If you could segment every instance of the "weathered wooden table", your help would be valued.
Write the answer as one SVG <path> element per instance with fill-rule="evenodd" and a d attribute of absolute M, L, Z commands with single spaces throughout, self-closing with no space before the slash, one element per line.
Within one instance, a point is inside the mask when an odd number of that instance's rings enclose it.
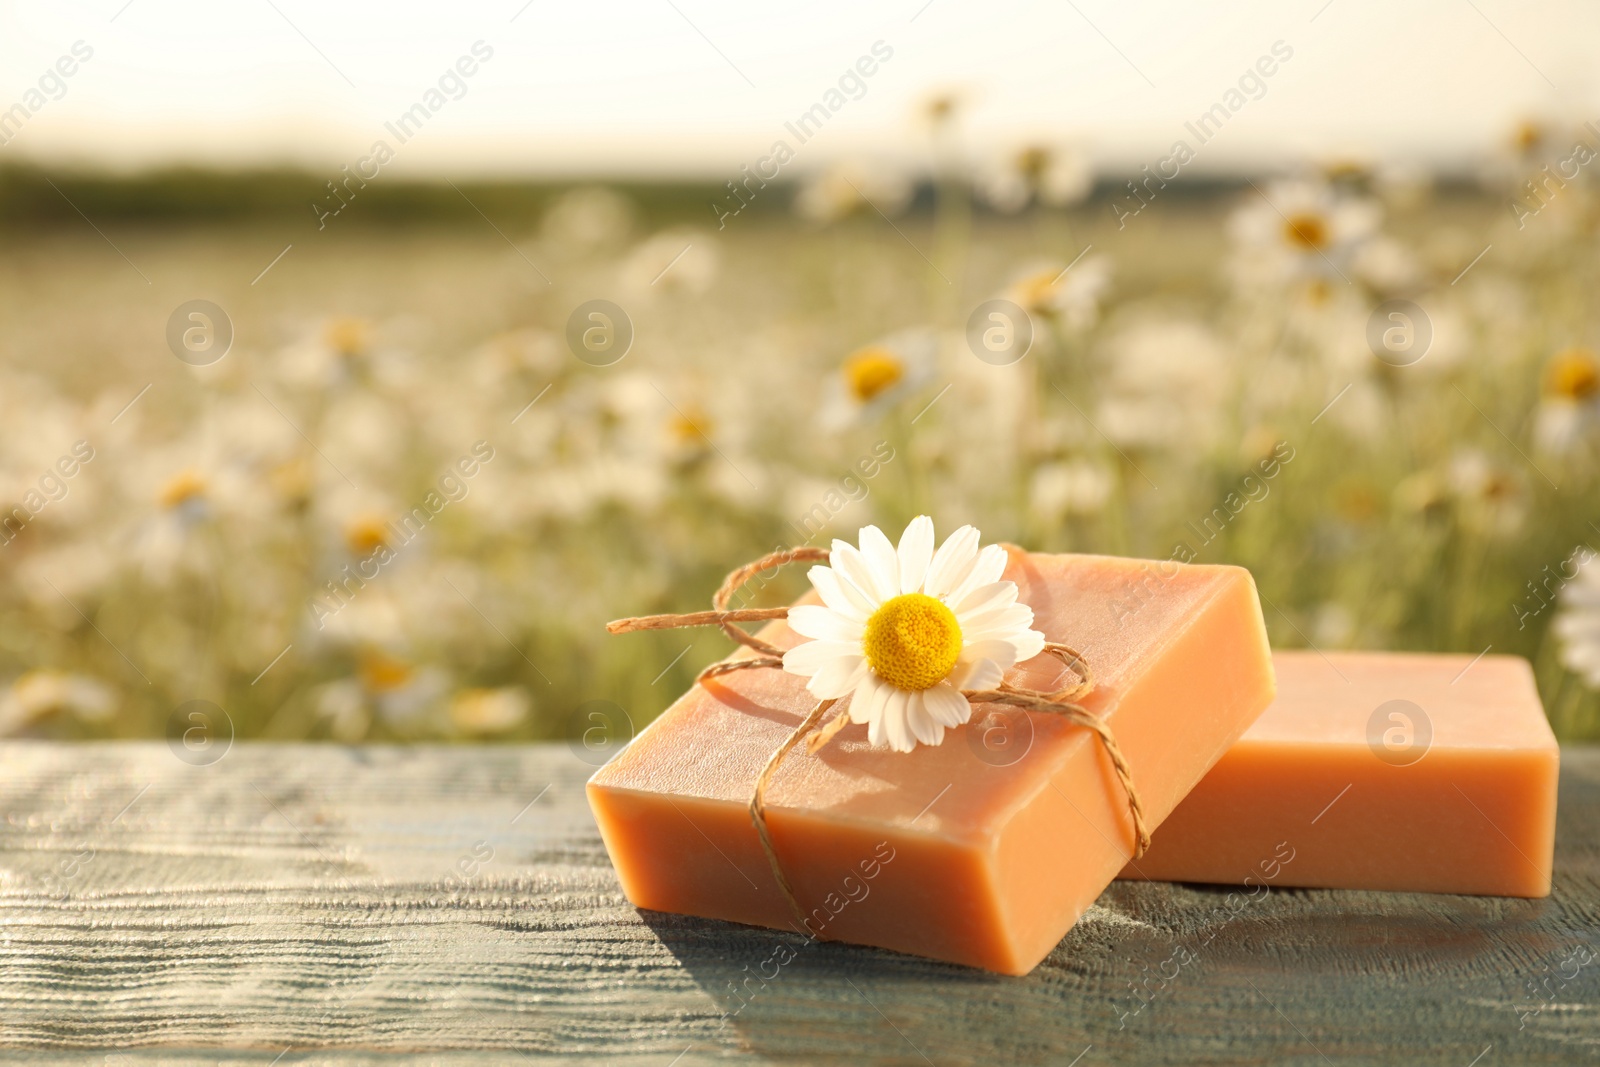
<path fill-rule="evenodd" d="M 1018 980 L 849 945 L 807 943 L 798 936 L 635 910 L 623 898 L 582 796 L 591 766 L 562 745 L 517 748 L 237 746 L 209 767 L 183 763 L 163 743 L 66 745 L 0 744 L 0 917 L 0 1060 L 7 1063 L 212 1064 L 605 1062 L 680 1066 L 721 1061 L 888 1064 L 1320 1063 L 1495 1064 L 1600 1061 L 1600 748 L 1564 751 L 1554 897 L 1544 901 L 1276 889 L 1244 904 L 1220 888 L 1117 882 L 1032 976 Z M 782 943 L 796 955 L 775 980 L 732 990 Z"/>

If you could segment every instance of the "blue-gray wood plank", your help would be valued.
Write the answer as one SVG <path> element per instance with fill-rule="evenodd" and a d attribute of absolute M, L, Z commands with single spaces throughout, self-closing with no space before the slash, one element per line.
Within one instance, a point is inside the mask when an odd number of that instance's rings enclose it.
<path fill-rule="evenodd" d="M 1596 1062 L 1600 1053 L 1600 748 L 1564 750 L 1554 895 L 1548 901 L 1280 889 L 1243 904 L 1214 887 L 1117 882 L 1033 975 L 1018 980 L 880 951 L 634 909 L 623 898 L 582 796 L 590 767 L 566 747 L 365 747 L 237 745 L 213 766 L 189 766 L 160 743 L 58 744 L 19 741 L 0 745 L 0 1054 L 4 1063 L 211 1064 L 612 1062 L 655 1065 L 741 1062 L 930 1064 L 1077 1063 L 1474 1064 Z"/>

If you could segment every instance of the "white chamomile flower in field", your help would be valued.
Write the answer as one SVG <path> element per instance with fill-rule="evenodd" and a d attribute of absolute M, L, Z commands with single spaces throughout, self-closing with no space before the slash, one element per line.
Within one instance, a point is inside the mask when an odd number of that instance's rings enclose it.
<path fill-rule="evenodd" d="M 1560 590 L 1561 608 L 1551 627 L 1560 641 L 1560 660 L 1566 668 L 1582 677 L 1591 689 L 1600 689 L 1600 568 L 1592 564 L 1593 555 L 1579 561 L 1577 576 Z M 1582 549 L 1573 551 L 1576 558 Z"/>
<path fill-rule="evenodd" d="M 928 383 L 934 375 L 939 341 L 933 329 L 910 328 L 855 350 L 844 359 L 837 375 L 830 379 L 821 418 L 824 429 L 839 430 L 870 422 Z"/>
<path fill-rule="evenodd" d="M 970 525 L 956 530 L 935 552 L 933 520 L 923 515 L 908 524 L 897 549 L 875 525 L 860 529 L 859 548 L 835 539 L 827 566 L 813 566 L 808 576 L 824 603 L 791 608 L 787 621 L 793 632 L 810 639 L 785 653 L 784 671 L 809 678 L 806 687 L 818 699 L 850 698 L 849 720 L 869 727 L 869 743 L 904 753 L 919 744 L 939 745 L 947 728 L 967 723 L 973 710 L 962 690 L 985 690 L 999 686 L 1005 670 L 1042 652 L 1045 636 L 1033 628 L 1033 609 L 1017 602 L 1016 583 L 1001 580 L 1008 556 L 999 544 L 979 549 L 980 533 Z"/>
<path fill-rule="evenodd" d="M 977 192 L 993 207 L 1008 214 L 1020 211 L 1034 201 L 1050 206 L 1062 207 L 1077 203 L 1087 197 L 1093 186 L 1093 174 L 1084 156 L 1072 150 L 1046 144 L 1031 144 L 1013 153 L 998 166 L 985 169 L 977 180 Z"/>
<path fill-rule="evenodd" d="M 1600 360 L 1592 350 L 1581 347 L 1571 347 L 1556 353 L 1547 364 L 1541 402 L 1535 412 L 1534 440 L 1543 450 L 1559 455 L 1570 453 L 1594 436 L 1596 428 L 1600 426 Z"/>

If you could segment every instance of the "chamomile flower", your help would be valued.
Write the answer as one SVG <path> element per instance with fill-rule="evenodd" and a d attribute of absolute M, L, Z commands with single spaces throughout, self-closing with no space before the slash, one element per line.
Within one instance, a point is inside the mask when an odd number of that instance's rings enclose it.
<path fill-rule="evenodd" d="M 1086 460 L 1076 459 L 1071 461 L 1043 463 L 1035 469 L 1031 477 L 1028 497 L 1030 512 L 1045 525 L 1056 525 L 1068 516 L 1093 516 L 1101 513 L 1108 502 L 1114 487 L 1112 476 L 1104 467 Z"/>
<path fill-rule="evenodd" d="M 448 676 L 437 668 L 419 667 L 408 660 L 376 648 L 364 648 L 360 654 L 357 672 L 352 676 L 326 683 L 314 692 L 313 701 L 320 715 L 328 720 L 331 735 L 341 742 L 352 743 L 365 737 L 377 718 L 402 735 L 415 735 L 429 728 L 431 717 L 448 686 Z"/>
<path fill-rule="evenodd" d="M 810 176 L 795 195 L 794 208 L 803 217 L 812 222 L 826 224 L 837 222 L 858 213 L 872 215 L 880 211 L 889 216 L 898 215 L 908 206 L 914 193 L 911 183 L 893 170 L 857 163 L 835 166 Z"/>
<path fill-rule="evenodd" d="M 713 434 L 716 429 L 716 423 L 702 407 L 692 401 L 686 401 L 680 405 L 673 405 L 671 412 L 666 418 L 663 430 L 665 437 L 665 451 L 673 460 L 686 464 L 705 458 L 713 449 Z"/>
<path fill-rule="evenodd" d="M 1111 263 L 1105 256 L 1094 255 L 1066 266 L 1054 261 L 1043 261 L 1029 265 L 1017 273 L 1003 295 L 1033 315 L 1062 320 L 1074 330 L 1085 330 L 1096 322 L 1111 279 Z"/>
<path fill-rule="evenodd" d="M 582 187 L 566 192 L 550 207 L 542 221 L 540 231 L 544 252 L 569 260 L 614 248 L 626 239 L 633 227 L 636 213 L 633 204 L 623 195 L 604 187 Z"/>
<path fill-rule="evenodd" d="M 1536 412 L 1534 436 L 1541 449 L 1558 455 L 1570 452 L 1600 427 L 1600 361 L 1590 349 L 1573 347 L 1557 352 L 1547 364 L 1542 389 L 1542 398 Z"/>
<path fill-rule="evenodd" d="M 1549 142 L 1551 132 L 1545 122 L 1536 118 L 1526 117 L 1516 124 L 1508 138 L 1509 146 L 1519 156 L 1525 158 L 1535 157 Z"/>
<path fill-rule="evenodd" d="M 1232 217 L 1231 227 L 1239 252 L 1236 268 L 1244 282 L 1340 282 L 1341 264 L 1349 265 L 1378 230 L 1382 210 L 1374 199 L 1344 194 L 1327 185 L 1313 182 L 1286 182 L 1275 184 L 1266 193 L 1251 199 Z"/>
<path fill-rule="evenodd" d="M 1581 676 L 1591 689 L 1600 689 L 1600 566 L 1596 566 L 1591 558 L 1579 562 L 1577 576 L 1560 590 L 1560 609 L 1551 627 L 1559 641 L 1561 663 L 1569 670 Z"/>
<path fill-rule="evenodd" d="M 716 241 L 707 234 L 691 229 L 675 229 L 661 232 L 641 242 L 628 255 L 621 268 L 620 285 L 637 300 L 670 299 L 678 297 L 703 295 L 715 282 L 720 264 L 720 252 Z"/>
<path fill-rule="evenodd" d="M 1520 531 L 1528 515 L 1530 501 L 1525 479 L 1514 469 L 1491 460 L 1482 451 L 1462 450 L 1452 458 L 1449 468 L 1449 479 L 1460 508 L 1460 518 L 1464 526 L 1498 539 L 1510 538 Z"/>
<path fill-rule="evenodd" d="M 830 384 L 822 418 L 826 428 L 837 429 L 872 421 L 902 399 L 928 382 L 933 372 L 938 340 L 931 330 L 914 329 L 901 332 L 855 350 L 845 358 L 836 377 Z"/>
<path fill-rule="evenodd" d="M 998 211 L 1013 214 L 1035 202 L 1053 207 L 1067 206 L 1083 200 L 1092 189 L 1093 175 L 1085 158 L 1077 152 L 1041 144 L 1025 146 L 1007 157 L 1000 165 L 986 171 L 979 177 L 978 188 L 984 200 Z"/>
<path fill-rule="evenodd" d="M 181 515 L 183 520 L 191 523 L 201 521 L 208 515 L 208 481 L 203 473 L 193 468 L 188 468 L 177 473 L 163 483 L 156 494 L 161 509 Z"/>
<path fill-rule="evenodd" d="M 945 730 L 967 723 L 973 710 L 962 690 L 984 690 L 999 685 L 1006 670 L 1044 650 L 1045 635 L 1033 629 L 1033 609 L 1017 602 L 1017 585 L 1000 579 L 1008 560 L 1004 548 L 994 544 L 979 550 L 980 533 L 970 525 L 959 528 L 936 550 L 933 520 L 923 515 L 908 524 L 897 549 L 875 525 L 860 529 L 859 548 L 835 539 L 828 566 L 814 566 L 808 574 L 823 603 L 792 608 L 787 619 L 792 631 L 810 639 L 785 653 L 784 671 L 809 678 L 806 688 L 819 699 L 849 698 L 850 721 L 868 726 L 869 743 L 902 752 L 941 743 Z"/>
<path fill-rule="evenodd" d="M 917 105 L 916 118 L 934 133 L 938 135 L 956 123 L 970 102 L 971 91 L 960 87 L 947 87 L 928 94 Z"/>
<path fill-rule="evenodd" d="M 1412 291 L 1422 279 L 1421 265 L 1411 251 L 1401 242 L 1389 236 L 1379 233 L 1359 247 L 1352 257 L 1351 268 L 1353 276 L 1379 296 L 1390 297 Z"/>
<path fill-rule="evenodd" d="M 281 350 L 274 362 L 274 372 L 284 385 L 303 390 L 346 389 L 363 385 L 369 377 L 377 347 L 377 326 L 370 319 L 338 314 L 311 326 L 296 340 Z"/>
<path fill-rule="evenodd" d="M 366 559 L 381 549 L 390 547 L 393 537 L 383 516 L 371 513 L 356 516 L 347 521 L 342 531 L 345 546 L 351 556 L 358 559 Z"/>
<path fill-rule="evenodd" d="M 460 691 L 452 699 L 449 706 L 449 716 L 452 726 L 461 734 L 476 735 L 501 733 L 515 728 L 524 721 L 529 711 L 530 701 L 527 692 L 519 686 L 497 688 L 471 688 Z"/>
<path fill-rule="evenodd" d="M 133 478 L 134 485 L 150 494 L 139 503 L 144 514 L 130 526 L 131 559 L 136 562 L 146 578 L 158 584 L 165 584 L 181 572 L 202 570 L 208 561 L 201 532 L 212 527 L 218 514 L 219 489 L 218 478 L 211 465 L 169 471 L 161 457 L 149 463 L 149 473 L 163 472 L 153 484 L 144 477 Z"/>
<path fill-rule="evenodd" d="M 116 694 L 106 685 L 91 677 L 57 670 L 43 669 L 26 672 L 0 694 L 0 736 L 12 735 L 53 714 L 68 713 L 90 723 L 103 723 L 109 720 L 117 708 Z"/>
<path fill-rule="evenodd" d="M 347 359 L 358 358 L 370 351 L 372 344 L 373 325 L 369 320 L 347 316 L 340 316 L 329 320 L 324 326 L 323 335 L 325 343 L 334 354 Z"/>
<path fill-rule="evenodd" d="M 570 355 L 557 335 L 547 330 L 529 327 L 511 330 L 489 337 L 473 356 L 473 374 L 475 383 L 482 389 L 497 390 L 517 386 L 519 392 L 530 388 L 535 392 L 543 388 L 572 362 Z"/>

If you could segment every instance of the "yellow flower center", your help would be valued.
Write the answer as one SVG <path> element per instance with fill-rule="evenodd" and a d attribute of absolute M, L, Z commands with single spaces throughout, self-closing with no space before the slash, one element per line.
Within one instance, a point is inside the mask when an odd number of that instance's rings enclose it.
<path fill-rule="evenodd" d="M 1495 503 L 1507 501 L 1513 501 L 1519 496 L 1520 486 L 1516 480 L 1503 472 L 1495 472 L 1486 479 L 1480 491 L 1481 495 L 1486 502 Z"/>
<path fill-rule="evenodd" d="M 1050 305 L 1057 291 L 1057 280 L 1064 273 L 1053 269 L 1047 269 L 1027 276 L 1017 283 L 1013 290 L 1017 298 L 1017 302 L 1027 310 L 1036 314 L 1045 314 L 1053 310 Z"/>
<path fill-rule="evenodd" d="M 1300 212 L 1289 217 L 1285 223 L 1285 237 L 1291 244 L 1309 251 L 1319 250 L 1327 245 L 1329 236 L 1327 223 L 1321 216 L 1311 212 Z"/>
<path fill-rule="evenodd" d="M 954 95 L 940 94 L 929 99 L 923 104 L 924 112 L 930 123 L 936 126 L 942 124 L 952 118 L 960 103 Z"/>
<path fill-rule="evenodd" d="M 337 354 L 347 357 L 357 356 L 366 351 L 370 340 L 370 323 L 363 319 L 348 317 L 340 317 L 332 320 L 325 325 L 324 334 L 326 342 Z"/>
<path fill-rule="evenodd" d="M 697 408 L 692 406 L 682 411 L 676 412 L 669 421 L 669 432 L 673 440 L 680 446 L 702 447 L 710 442 L 709 431 L 712 425 L 709 419 Z"/>
<path fill-rule="evenodd" d="M 910 593 L 887 599 L 867 621 L 863 638 L 863 648 L 870 667 L 881 679 L 901 690 L 918 691 L 926 689 L 945 679 L 957 661 L 962 645 L 962 636 L 955 614 L 940 600 L 921 593 Z"/>
<path fill-rule="evenodd" d="M 1332 182 L 1355 182 L 1362 181 L 1370 176 L 1370 169 L 1366 163 L 1356 159 L 1335 159 L 1326 164 L 1324 168 L 1324 174 Z"/>
<path fill-rule="evenodd" d="M 1346 484 L 1339 487 L 1336 494 L 1337 509 L 1343 517 L 1355 523 L 1364 523 L 1372 519 L 1378 514 L 1381 504 L 1379 497 L 1369 486 L 1358 484 Z"/>
<path fill-rule="evenodd" d="M 1050 166 L 1051 156 L 1049 149 L 1039 146 L 1031 146 L 1018 153 L 1015 164 L 1018 171 L 1029 183 L 1037 184 L 1042 181 Z"/>
<path fill-rule="evenodd" d="M 312 488 L 312 475 L 308 466 L 302 459 L 294 459 L 272 468 L 268 475 L 268 482 L 286 503 L 296 506 L 301 506 L 309 500 Z"/>
<path fill-rule="evenodd" d="M 1314 306 L 1320 307 L 1328 304 L 1333 294 L 1332 286 L 1324 278 L 1315 278 L 1308 283 L 1305 289 L 1305 294 L 1308 302 Z"/>
<path fill-rule="evenodd" d="M 904 375 L 903 362 L 888 349 L 878 346 L 870 346 L 860 350 L 848 357 L 843 369 L 846 382 L 854 398 L 861 403 L 867 403 L 901 380 Z"/>
<path fill-rule="evenodd" d="M 167 508 L 176 508 L 193 499 L 204 496 L 207 487 L 204 479 L 197 471 L 185 470 L 170 479 L 158 492 L 158 499 L 161 505 Z"/>
<path fill-rule="evenodd" d="M 28 713 L 41 717 L 50 712 L 62 710 L 68 706 L 67 679 L 61 672 L 52 670 L 34 670 L 24 674 L 13 684 L 12 694 Z"/>
<path fill-rule="evenodd" d="M 1593 354 L 1583 348 L 1573 348 L 1562 351 L 1553 357 L 1547 369 L 1546 382 L 1547 391 L 1552 395 L 1570 400 L 1579 401 L 1590 399 L 1600 392 L 1600 363 Z"/>
<path fill-rule="evenodd" d="M 355 556 L 366 557 L 381 549 L 388 546 L 390 535 L 383 520 L 374 516 L 359 518 L 348 525 L 345 530 L 346 545 Z"/>
<path fill-rule="evenodd" d="M 358 672 L 364 686 L 370 693 L 387 693 L 401 688 L 411 681 L 414 671 L 407 663 L 380 652 L 373 652 L 362 656 Z"/>

